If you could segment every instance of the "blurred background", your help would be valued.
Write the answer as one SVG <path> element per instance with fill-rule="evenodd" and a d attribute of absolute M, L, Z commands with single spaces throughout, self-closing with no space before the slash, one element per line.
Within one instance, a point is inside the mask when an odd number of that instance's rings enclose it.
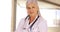
<path fill-rule="evenodd" d="M 48 32 L 60 32 L 60 0 L 38 0 L 38 4 L 40 9 L 39 9 L 41 14 L 43 18 L 47 20 L 48 28 Z M 16 7 L 16 29 L 18 25 L 18 23 L 19 23 L 21 18 L 25 18 L 27 16 L 26 5 L 26 0 L 17 0 Z"/>

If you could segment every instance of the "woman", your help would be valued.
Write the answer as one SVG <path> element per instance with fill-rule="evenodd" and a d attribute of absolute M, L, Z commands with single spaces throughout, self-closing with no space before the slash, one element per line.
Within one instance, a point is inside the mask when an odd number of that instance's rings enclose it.
<path fill-rule="evenodd" d="M 46 21 L 42 18 L 39 12 L 39 8 L 38 5 L 37 0 L 27 0 L 26 5 L 26 7 L 28 15 L 26 18 L 21 19 L 21 20 L 16 31 L 14 32 L 47 32 L 47 25 Z"/>

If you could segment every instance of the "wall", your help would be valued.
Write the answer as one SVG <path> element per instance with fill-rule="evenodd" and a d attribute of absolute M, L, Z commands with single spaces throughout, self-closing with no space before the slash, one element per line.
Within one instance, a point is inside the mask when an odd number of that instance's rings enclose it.
<path fill-rule="evenodd" d="M 12 6 L 12 0 L 0 0 L 0 32 L 11 32 L 11 18 Z"/>

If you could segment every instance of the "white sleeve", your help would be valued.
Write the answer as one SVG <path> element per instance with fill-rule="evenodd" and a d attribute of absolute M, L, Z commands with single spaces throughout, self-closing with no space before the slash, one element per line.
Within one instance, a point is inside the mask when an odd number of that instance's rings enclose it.
<path fill-rule="evenodd" d="M 21 19 L 21 20 L 18 25 L 17 30 L 16 28 L 15 32 L 22 32 L 23 25 L 24 23 L 24 19 Z"/>
<path fill-rule="evenodd" d="M 48 30 L 47 23 L 48 22 L 44 21 L 40 23 L 39 26 L 39 32 L 47 32 Z"/>

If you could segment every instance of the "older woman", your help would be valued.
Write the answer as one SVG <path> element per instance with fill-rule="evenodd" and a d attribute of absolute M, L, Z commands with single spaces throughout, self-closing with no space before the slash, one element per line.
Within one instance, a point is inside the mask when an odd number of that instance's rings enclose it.
<path fill-rule="evenodd" d="M 26 18 L 21 19 L 21 20 L 16 31 L 14 32 L 47 32 L 47 25 L 46 20 L 44 20 L 41 16 L 39 12 L 39 8 L 38 5 L 37 0 L 27 0 L 26 5 L 26 7 L 28 15 Z"/>

